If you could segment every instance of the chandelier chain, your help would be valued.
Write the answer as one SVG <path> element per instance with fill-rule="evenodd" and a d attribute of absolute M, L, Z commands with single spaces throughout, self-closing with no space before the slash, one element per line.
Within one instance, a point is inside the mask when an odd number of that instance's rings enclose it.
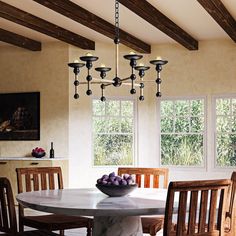
<path fill-rule="evenodd" d="M 115 35 L 116 39 L 119 39 L 119 35 L 120 37 L 119 32 L 120 34 L 119 29 L 119 1 L 117 0 L 115 2 Z"/>

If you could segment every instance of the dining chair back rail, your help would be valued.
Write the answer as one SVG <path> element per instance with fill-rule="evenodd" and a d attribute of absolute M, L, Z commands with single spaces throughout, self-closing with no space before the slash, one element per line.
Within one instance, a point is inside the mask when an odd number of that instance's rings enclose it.
<path fill-rule="evenodd" d="M 131 168 L 133 167 L 127 168 L 123 167 L 119 167 L 118 170 L 118 175 L 122 176 L 124 174 L 129 174 L 135 177 L 135 181 L 138 185 L 138 187 L 151 188 L 159 188 L 160 186 L 160 178 L 163 177 L 163 182 L 162 186 L 163 188 L 167 188 L 168 186 L 168 180 L 169 170 L 166 168 Z M 143 184 L 142 181 L 142 177 L 143 179 Z"/>
<path fill-rule="evenodd" d="M 185 235 L 208 236 L 223 235 L 224 229 L 224 218 L 226 207 L 228 192 L 231 182 L 230 180 L 202 180 L 200 181 L 186 181 L 170 182 L 167 196 L 165 217 L 164 224 L 164 236 L 181 236 Z M 175 209 L 176 193 L 178 193 L 177 222 L 175 225 L 173 221 L 173 216 Z"/>

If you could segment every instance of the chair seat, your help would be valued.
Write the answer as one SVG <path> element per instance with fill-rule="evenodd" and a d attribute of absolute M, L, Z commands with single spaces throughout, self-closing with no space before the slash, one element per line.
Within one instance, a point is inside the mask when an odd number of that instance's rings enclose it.
<path fill-rule="evenodd" d="M 164 217 L 160 217 L 162 216 L 158 217 L 141 217 L 142 225 L 143 229 L 143 233 L 147 233 L 151 235 L 156 235 L 156 233 L 162 229 L 164 221 Z"/>
<path fill-rule="evenodd" d="M 49 214 L 51 215 L 30 216 L 25 216 L 22 218 L 24 225 L 39 229 L 45 229 L 51 231 L 56 230 L 60 230 L 74 228 L 87 227 L 91 227 L 93 219 L 87 218 L 86 217 L 72 216 L 53 214 Z"/>

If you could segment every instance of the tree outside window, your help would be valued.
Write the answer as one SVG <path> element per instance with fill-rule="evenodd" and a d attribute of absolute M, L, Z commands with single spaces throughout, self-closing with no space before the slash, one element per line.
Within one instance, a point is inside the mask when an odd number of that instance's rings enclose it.
<path fill-rule="evenodd" d="M 236 98 L 230 98 L 225 97 L 223 98 L 215 98 L 215 126 L 214 135 L 215 139 L 216 165 L 219 167 L 225 167 L 236 166 Z"/>
<path fill-rule="evenodd" d="M 161 152 L 161 165 L 178 166 L 204 166 L 204 156 L 205 122 L 205 116 L 204 99 L 179 99 L 177 100 L 160 100 L 160 108 L 161 112 L 160 117 L 161 122 L 160 126 Z"/>
<path fill-rule="evenodd" d="M 130 100 L 111 100 L 104 102 L 99 101 L 101 100 L 94 99 L 92 104 L 93 108 L 93 143 L 94 165 L 97 166 L 125 165 L 134 165 L 134 106 L 134 101 Z"/>

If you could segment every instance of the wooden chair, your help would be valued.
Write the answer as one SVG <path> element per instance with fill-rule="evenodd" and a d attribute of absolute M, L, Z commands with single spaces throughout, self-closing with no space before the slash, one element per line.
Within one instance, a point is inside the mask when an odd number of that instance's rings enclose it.
<path fill-rule="evenodd" d="M 236 205 L 235 201 L 236 201 L 235 195 L 236 191 L 236 172 L 233 172 L 231 178 L 232 183 L 231 186 L 230 193 L 229 204 L 228 208 L 226 212 L 226 221 L 225 232 L 225 236 L 235 236 L 236 234 Z"/>
<path fill-rule="evenodd" d="M 215 236 L 219 236 L 224 235 L 224 221 L 225 209 L 227 201 L 228 191 L 231 181 L 229 180 L 205 180 L 201 181 L 188 181 L 170 182 L 168 190 L 166 205 L 163 236 L 168 236 Z M 177 214 L 177 223 L 174 225 L 173 218 L 173 214 Z M 176 197 L 178 197 L 178 206 L 176 206 Z"/>
<path fill-rule="evenodd" d="M 11 185 L 8 179 L 4 177 L 0 177 L 0 230 L 1 232 L 5 232 L 5 234 L 0 234 L 2 235 L 21 236 L 50 236 L 58 235 L 56 234 L 51 232 L 43 231 L 40 230 L 28 231 L 20 233 L 17 232 L 17 224 L 16 215 L 13 196 Z"/>
<path fill-rule="evenodd" d="M 20 231 L 24 231 L 24 225 L 39 229 L 46 229 L 50 231 L 60 230 L 60 235 L 64 235 L 64 230 L 74 228 L 80 228 L 87 227 L 87 236 L 91 236 L 92 219 L 84 217 L 70 216 L 54 214 L 44 215 L 26 216 L 24 213 L 24 208 L 19 205 L 19 227 Z M 59 167 L 40 167 L 38 168 L 16 168 L 17 176 L 18 193 L 51 189 L 49 190 L 58 189 L 63 189 L 63 184 L 61 168 Z"/>
<path fill-rule="evenodd" d="M 167 188 L 168 184 L 168 173 L 169 173 L 168 169 L 164 168 L 118 168 L 118 175 L 121 176 L 124 174 L 129 174 L 133 176 L 135 180 L 135 181 L 138 185 L 138 187 L 149 188 L 159 188 L 160 186 L 160 180 L 161 176 L 163 178 L 163 182 L 162 186 L 163 188 Z M 144 233 L 150 234 L 151 236 L 155 236 L 157 232 L 161 230 L 163 226 L 164 218 L 165 217 L 141 217 L 143 232 Z"/>

